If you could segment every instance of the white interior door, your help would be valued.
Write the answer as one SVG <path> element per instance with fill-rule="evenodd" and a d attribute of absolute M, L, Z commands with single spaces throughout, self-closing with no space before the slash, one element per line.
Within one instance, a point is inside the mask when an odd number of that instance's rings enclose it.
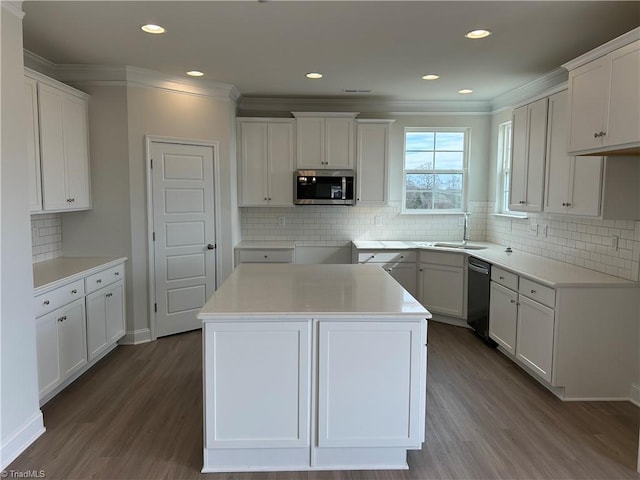
<path fill-rule="evenodd" d="M 201 323 L 196 317 L 198 311 L 215 290 L 216 252 L 214 202 L 214 168 L 213 147 L 159 142 L 153 141 L 150 145 L 152 185 L 154 248 L 156 337 L 202 328 Z"/>

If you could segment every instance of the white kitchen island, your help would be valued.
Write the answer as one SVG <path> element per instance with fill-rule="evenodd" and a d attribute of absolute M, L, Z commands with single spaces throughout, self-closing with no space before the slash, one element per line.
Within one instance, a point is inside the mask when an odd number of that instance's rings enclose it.
<path fill-rule="evenodd" d="M 200 311 L 198 318 L 203 320 L 204 432 L 204 472 L 360 469 L 407 469 L 406 450 L 421 448 L 425 435 L 427 320 L 432 315 L 380 267 L 369 265 L 241 264 L 229 277 Z"/>

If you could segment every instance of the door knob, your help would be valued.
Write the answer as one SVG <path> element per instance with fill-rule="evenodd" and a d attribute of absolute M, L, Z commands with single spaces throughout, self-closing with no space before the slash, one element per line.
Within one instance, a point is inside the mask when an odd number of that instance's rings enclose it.
<path fill-rule="evenodd" d="M 210 250 L 211 250 L 215 249 L 215 245 L 210 243 L 207 245 L 207 249 Z"/>

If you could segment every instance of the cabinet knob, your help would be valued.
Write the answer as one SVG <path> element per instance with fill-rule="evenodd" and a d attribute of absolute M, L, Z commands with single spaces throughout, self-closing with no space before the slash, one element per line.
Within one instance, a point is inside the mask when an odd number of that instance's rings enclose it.
<path fill-rule="evenodd" d="M 270 197 L 267 199 L 270 201 L 273 199 Z"/>
<path fill-rule="evenodd" d="M 50 303 L 50 301 L 48 300 L 46 300 L 42 303 L 45 305 L 49 305 Z"/>
<path fill-rule="evenodd" d="M 403 254 L 402 256 L 401 254 L 400 259 L 404 259 L 405 258 Z"/>
<path fill-rule="evenodd" d="M 515 304 L 516 302 L 516 301 L 512 299 L 511 298 L 510 303 Z"/>
<path fill-rule="evenodd" d="M 268 255 L 264 255 L 264 258 L 267 259 L 268 257 Z"/>
<path fill-rule="evenodd" d="M 71 202 L 75 202 L 75 198 L 71 198 L 70 200 Z"/>
<path fill-rule="evenodd" d="M 503 276 L 499 276 L 500 281 L 501 280 L 504 280 L 504 277 Z"/>
<path fill-rule="evenodd" d="M 267 197 L 264 197 L 264 200 L 267 201 L 268 200 Z"/>
<path fill-rule="evenodd" d="M 68 318 L 65 316 L 61 316 L 63 317 L 58 318 L 58 322 L 62 322 L 66 320 Z"/>
<path fill-rule="evenodd" d="M 114 273 L 115 276 L 119 276 L 120 272 L 117 271 L 115 272 Z"/>
<path fill-rule="evenodd" d="M 532 289 L 530 291 L 531 294 L 535 294 L 536 292 L 536 290 Z"/>
<path fill-rule="evenodd" d="M 101 279 L 97 279 L 96 282 L 97 283 L 99 284 L 103 282 L 102 281 Z"/>
<path fill-rule="evenodd" d="M 73 294 L 77 294 L 77 289 L 74 289 L 70 292 Z"/>
<path fill-rule="evenodd" d="M 594 133 L 594 138 L 598 138 L 599 136 L 599 134 L 598 133 Z"/>
<path fill-rule="evenodd" d="M 521 200 L 520 202 L 519 200 L 519 204 L 524 204 L 527 202 L 525 200 Z"/>
<path fill-rule="evenodd" d="M 105 297 L 109 298 L 113 296 L 113 294 L 111 293 L 109 293 L 105 295 L 107 296 Z"/>
<path fill-rule="evenodd" d="M 568 207 L 572 205 L 571 203 L 566 203 L 567 208 Z"/>

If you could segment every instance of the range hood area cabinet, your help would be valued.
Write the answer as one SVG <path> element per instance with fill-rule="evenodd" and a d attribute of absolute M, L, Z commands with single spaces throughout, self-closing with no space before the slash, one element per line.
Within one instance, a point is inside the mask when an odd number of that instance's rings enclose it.
<path fill-rule="evenodd" d="M 82 92 L 29 69 L 25 69 L 25 109 L 27 113 L 27 155 L 30 191 L 30 209 L 32 213 L 85 210 L 91 208 L 89 160 L 88 95 Z"/>
<path fill-rule="evenodd" d="M 258 206 L 289 207 L 293 206 L 293 190 L 292 173 L 294 169 L 294 119 L 272 118 L 238 118 L 237 123 L 238 130 L 239 171 L 238 193 L 239 197 L 239 206 Z"/>
<path fill-rule="evenodd" d="M 637 28 L 563 65 L 569 72 L 569 105 L 567 151 L 575 155 L 595 155 L 604 153 L 613 154 L 640 155 L 640 28 Z"/>
<path fill-rule="evenodd" d="M 292 112 L 296 120 L 296 161 L 298 169 L 354 169 L 355 145 L 355 118 L 359 112 Z"/>

